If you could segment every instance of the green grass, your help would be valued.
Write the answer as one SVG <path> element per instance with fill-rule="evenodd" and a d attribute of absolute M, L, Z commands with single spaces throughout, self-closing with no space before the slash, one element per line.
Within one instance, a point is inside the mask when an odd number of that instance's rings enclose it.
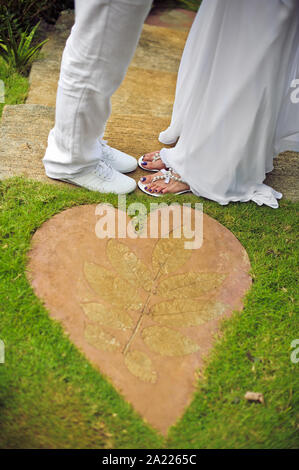
<path fill-rule="evenodd" d="M 3 110 L 5 104 L 17 104 L 24 103 L 28 92 L 29 85 L 28 78 L 27 78 L 13 70 L 8 69 L 5 62 L 0 58 L 0 80 L 4 81 L 5 89 L 5 103 L 0 103 L 0 118 L 1 118 Z"/>
<path fill-rule="evenodd" d="M 296 243 L 296 228 L 298 224 L 298 205 L 283 200 L 278 210 L 257 206 L 253 203 L 237 204 L 222 207 L 212 202 L 204 201 L 204 211 L 230 229 L 247 249 L 252 265 L 253 286 L 246 298 L 243 313 L 235 313 L 223 326 L 222 338 L 218 339 L 203 375 L 199 377 L 197 389 L 193 402 L 182 418 L 170 431 L 168 438 L 164 439 L 144 423 L 101 374 L 91 366 L 64 334 L 59 324 L 51 320 L 46 310 L 34 294 L 25 276 L 27 255 L 32 235 L 43 222 L 68 207 L 105 201 L 117 204 L 116 196 L 98 194 L 75 188 L 53 186 L 16 178 L 1 183 L 0 247 L 0 337 L 6 344 L 6 363 L 0 366 L 0 447 L 71 448 L 298 448 L 296 417 L 298 409 L 298 364 L 290 363 L 291 340 L 299 337 L 298 322 L 295 316 L 295 302 L 297 293 L 296 266 L 298 247 Z M 247 403 L 243 397 L 247 390 L 264 393 L 265 405 Z M 128 204 L 137 199 L 149 205 L 151 199 L 145 196 L 129 195 Z M 186 195 L 178 199 L 182 202 L 198 202 L 197 197 Z M 173 196 L 166 196 L 165 202 L 175 201 Z"/>

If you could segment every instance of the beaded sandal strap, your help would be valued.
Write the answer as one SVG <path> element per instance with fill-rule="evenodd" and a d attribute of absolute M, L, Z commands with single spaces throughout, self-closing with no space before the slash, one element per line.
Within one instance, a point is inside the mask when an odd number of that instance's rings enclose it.
<path fill-rule="evenodd" d="M 185 183 L 181 178 L 174 175 L 173 176 L 173 171 L 170 167 L 168 170 L 162 169 L 161 171 L 162 175 L 158 175 L 153 178 L 152 182 L 153 182 L 164 179 L 166 184 L 170 184 L 169 183 L 172 179 L 173 181 Z"/>
<path fill-rule="evenodd" d="M 161 160 L 160 152 L 156 152 L 154 155 L 152 162 L 153 161 Z"/>

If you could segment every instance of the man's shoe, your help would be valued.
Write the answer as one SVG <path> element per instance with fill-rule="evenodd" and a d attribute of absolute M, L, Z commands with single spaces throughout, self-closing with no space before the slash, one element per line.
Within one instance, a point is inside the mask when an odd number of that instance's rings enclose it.
<path fill-rule="evenodd" d="M 90 170 L 77 175 L 73 175 L 63 178 L 53 178 L 66 182 L 97 192 L 104 193 L 126 194 L 135 190 L 136 186 L 135 180 L 117 171 L 104 161 L 100 160 L 95 169 Z"/>
<path fill-rule="evenodd" d="M 136 170 L 137 166 L 137 162 L 135 158 L 123 152 L 109 146 L 106 141 L 99 139 L 102 147 L 102 159 L 108 163 L 116 170 L 122 173 L 128 173 Z"/>

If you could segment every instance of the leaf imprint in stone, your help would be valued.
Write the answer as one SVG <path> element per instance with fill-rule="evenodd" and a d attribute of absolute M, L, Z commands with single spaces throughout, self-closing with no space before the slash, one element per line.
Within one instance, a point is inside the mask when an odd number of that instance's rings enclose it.
<path fill-rule="evenodd" d="M 129 282 L 139 286 L 147 291 L 151 291 L 152 281 L 152 275 L 147 266 L 143 264 L 141 260 L 124 244 L 115 240 L 111 239 L 108 243 L 106 252 L 109 260 L 114 269 L 118 272 L 118 274 Z"/>
<path fill-rule="evenodd" d="M 85 263 L 84 268 L 84 272 L 87 280 L 95 292 L 100 295 L 103 300 L 114 306 L 128 309 L 139 310 L 142 306 L 142 302 L 135 288 L 124 280 L 116 276 L 111 272 L 101 266 L 90 263 Z"/>
<path fill-rule="evenodd" d="M 85 330 L 85 337 L 88 343 L 100 350 L 109 351 L 116 351 L 120 349 L 120 343 L 111 335 L 102 330 L 98 325 L 88 324 Z"/>
<path fill-rule="evenodd" d="M 198 345 L 193 340 L 177 331 L 166 327 L 156 326 L 151 326 L 143 329 L 141 336 L 149 349 L 163 356 L 182 356 L 190 354 L 195 352 L 200 349 Z"/>
<path fill-rule="evenodd" d="M 151 359 L 143 352 L 135 350 L 128 352 L 125 356 L 125 363 L 129 371 L 135 376 L 139 379 L 145 382 L 152 383 L 156 383 L 157 379 L 157 373 L 153 370 L 152 363 Z"/>
<path fill-rule="evenodd" d="M 88 303 L 86 304 L 81 304 L 81 308 L 82 307 L 87 317 L 92 321 L 97 323 L 101 325 L 118 329 L 129 329 L 133 327 L 133 321 L 129 314 L 124 311 L 108 308 L 104 305 L 99 303 Z"/>
<path fill-rule="evenodd" d="M 214 273 L 196 273 L 190 272 L 172 276 L 160 281 L 157 291 L 158 295 L 168 298 L 194 298 L 198 297 L 202 294 L 211 291 L 221 285 L 226 276 L 222 274 Z"/>
<path fill-rule="evenodd" d="M 227 306 L 219 302 L 207 301 L 204 300 L 196 301 L 189 299 L 175 300 L 167 301 L 154 304 L 150 310 L 150 314 L 153 320 L 161 324 L 171 327 L 188 327 L 197 326 L 202 324 L 223 314 L 227 308 Z"/>
<path fill-rule="evenodd" d="M 175 238 L 161 238 L 156 244 L 153 251 L 152 258 L 152 262 L 153 268 L 155 275 L 159 274 L 162 275 L 170 273 L 175 271 L 185 264 L 187 260 L 191 257 L 193 250 L 185 249 L 184 244 L 186 240 L 184 237 L 179 239 Z"/>

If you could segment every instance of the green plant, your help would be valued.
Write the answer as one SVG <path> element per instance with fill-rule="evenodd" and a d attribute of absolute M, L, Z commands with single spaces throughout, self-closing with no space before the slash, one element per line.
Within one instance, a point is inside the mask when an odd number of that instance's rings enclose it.
<path fill-rule="evenodd" d="M 4 84 L 4 93 L 3 100 L 1 100 L 5 102 L 0 102 L 0 119 L 2 115 L 3 109 L 5 105 L 20 104 L 25 102 L 27 95 L 29 86 L 29 82 L 27 77 L 18 73 L 14 70 L 8 68 L 1 56 L 0 58 L 0 79 Z"/>
<path fill-rule="evenodd" d="M 2 22 L 2 17 L 6 15 L 6 11 L 15 16 L 24 31 L 29 26 L 33 26 L 42 19 L 50 23 L 54 23 L 62 10 L 68 8 L 74 8 L 74 0 L 0 0 L 0 25 Z"/>
<path fill-rule="evenodd" d="M 179 2 L 183 8 L 185 8 L 193 11 L 197 11 L 200 5 L 201 1 L 202 0 L 180 0 Z"/>
<path fill-rule="evenodd" d="M 10 68 L 14 69 L 20 73 L 24 73 L 28 68 L 42 47 L 48 40 L 45 40 L 36 45 L 31 45 L 39 25 L 38 22 L 33 28 L 27 27 L 25 31 L 21 32 L 18 26 L 18 22 L 14 16 L 10 16 L 7 12 L 7 16 L 4 23 L 1 28 L 0 35 L 0 54 Z"/>
<path fill-rule="evenodd" d="M 201 1 L 202 0 L 154 0 L 153 6 L 167 9 L 178 8 L 182 8 L 193 11 L 197 11 L 200 5 Z"/>

